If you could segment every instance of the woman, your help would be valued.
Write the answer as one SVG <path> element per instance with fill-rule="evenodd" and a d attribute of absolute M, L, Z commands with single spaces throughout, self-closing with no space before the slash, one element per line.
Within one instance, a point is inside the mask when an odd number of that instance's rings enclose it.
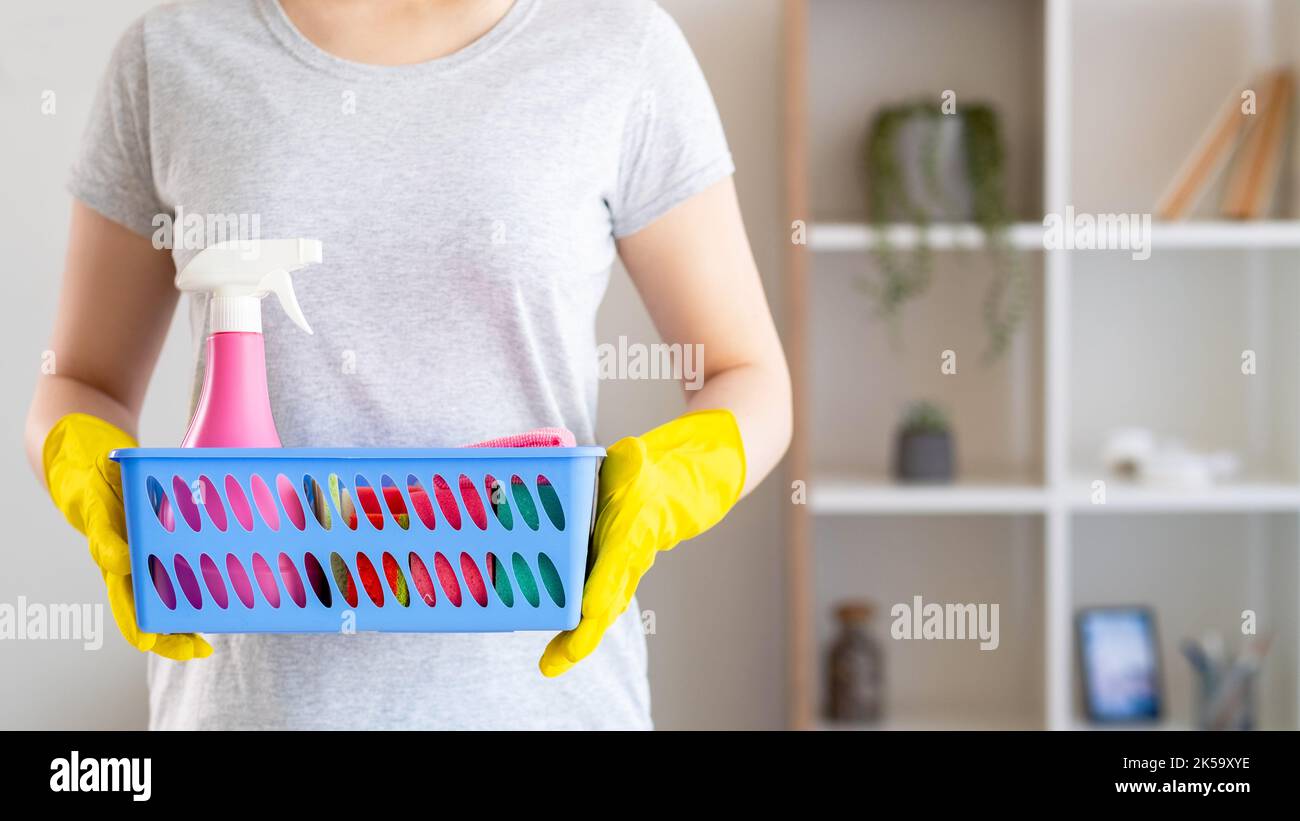
<path fill-rule="evenodd" d="M 53 344 L 60 368 L 37 388 L 26 431 L 29 456 L 69 521 L 87 535 L 123 635 L 149 656 L 152 728 L 649 728 L 645 644 L 631 596 L 657 553 L 709 527 L 776 465 L 789 439 L 789 376 L 738 212 L 729 153 L 708 87 L 679 29 L 651 0 L 201 0 L 157 8 L 128 29 L 114 52 L 70 184 L 74 199 L 68 259 Z M 311 236 L 323 239 L 327 261 L 297 277 L 297 292 L 316 335 L 302 335 L 276 310 L 264 311 L 269 389 L 284 446 L 451 446 L 548 425 L 568 427 L 582 444 L 594 441 L 597 377 L 593 322 L 617 252 L 667 342 L 703 345 L 704 385 L 687 395 L 688 414 L 611 446 L 601 474 L 594 552 L 578 628 L 559 635 L 337 635 L 148 635 L 135 628 L 116 471 L 104 454 L 133 443 L 141 402 L 177 297 L 172 277 L 198 249 L 182 241 L 160 251 L 151 240 L 164 218 L 184 213 L 248 217 L 263 237 Z M 190 305 L 200 385 L 207 307 L 201 298 Z"/>

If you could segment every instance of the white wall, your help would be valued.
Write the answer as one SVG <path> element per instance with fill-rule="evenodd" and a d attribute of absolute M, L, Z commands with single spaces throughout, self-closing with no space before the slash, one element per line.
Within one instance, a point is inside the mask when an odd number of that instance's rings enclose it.
<path fill-rule="evenodd" d="M 141 0 L 0 3 L 0 107 L 6 125 L 0 132 L 0 258 L 5 261 L 9 314 L 0 326 L 4 356 L 0 358 L 0 379 L 7 389 L 0 403 L 0 520 L 6 524 L 0 550 L 0 602 L 102 602 L 102 585 L 79 536 L 64 524 L 28 471 L 21 442 L 23 419 L 53 317 L 66 235 L 68 199 L 62 187 L 97 80 L 119 31 L 152 3 Z M 658 632 L 650 640 L 655 717 L 660 727 L 774 727 L 783 719 L 782 501 L 785 497 L 773 480 L 753 494 L 723 526 L 661 560 L 642 588 L 643 607 L 656 611 Z M 713 86 L 739 168 L 737 180 L 750 235 L 771 296 L 779 297 L 782 221 L 779 136 L 780 0 L 663 0 L 687 34 Z M 146 722 L 143 657 L 119 640 L 105 611 L 107 637 L 102 649 L 87 653 L 75 642 L 0 641 L 0 728 L 133 728 Z M 177 321 L 154 377 L 144 413 L 142 444 L 160 446 L 180 441 L 188 393 L 185 323 Z M 681 399 L 674 386 L 651 383 L 608 383 L 603 387 L 600 432 L 606 441 L 651 427 L 681 409 Z M 653 339 L 653 330 L 625 276 L 617 275 L 599 320 L 599 338 Z M 56 114 L 41 114 L 42 92 L 55 92 Z"/>

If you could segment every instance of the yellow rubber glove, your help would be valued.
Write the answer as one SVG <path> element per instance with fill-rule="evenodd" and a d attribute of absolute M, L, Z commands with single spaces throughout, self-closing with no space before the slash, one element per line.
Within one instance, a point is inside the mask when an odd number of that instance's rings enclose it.
<path fill-rule="evenodd" d="M 108 422 L 87 414 L 73 413 L 61 418 L 50 431 L 43 446 L 43 465 L 51 497 L 70 523 L 88 538 L 91 556 L 102 571 L 113 616 L 124 638 L 142 652 L 153 652 L 170 659 L 181 661 L 211 656 L 212 647 L 198 634 L 162 635 L 140 631 L 136 622 L 119 466 L 107 457 L 111 450 L 138 446 L 132 437 Z"/>
<path fill-rule="evenodd" d="M 575 629 L 557 634 L 548 645 L 539 663 L 543 675 L 559 676 L 595 650 L 607 628 L 627 609 L 643 575 L 651 568 L 658 552 L 669 550 L 682 541 L 697 536 L 721 520 L 738 499 L 745 483 L 745 456 L 739 428 L 730 410 L 706 410 L 688 413 L 639 437 L 624 438 L 610 447 L 601 469 L 593 543 L 594 563 L 584 586 L 581 621 Z"/>

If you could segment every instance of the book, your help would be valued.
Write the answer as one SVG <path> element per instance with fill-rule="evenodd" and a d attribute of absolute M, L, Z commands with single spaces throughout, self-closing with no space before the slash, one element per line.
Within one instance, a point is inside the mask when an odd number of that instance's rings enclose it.
<path fill-rule="evenodd" d="M 1237 147 L 1252 130 L 1258 115 L 1249 115 L 1242 111 L 1242 89 L 1234 89 L 1219 113 L 1199 139 L 1157 204 L 1156 215 L 1159 220 L 1179 220 L 1188 216 L 1205 194 L 1215 179 L 1220 176 Z M 1258 89 L 1270 85 L 1276 72 L 1271 72 L 1258 78 L 1251 87 Z"/>
<path fill-rule="evenodd" d="M 1262 218 L 1268 214 L 1277 191 L 1283 156 L 1289 130 L 1294 92 L 1294 79 L 1289 69 L 1276 72 L 1258 101 L 1260 108 L 1255 116 L 1259 121 L 1241 145 L 1228 177 L 1221 205 L 1221 212 L 1226 218 L 1246 220 Z"/>

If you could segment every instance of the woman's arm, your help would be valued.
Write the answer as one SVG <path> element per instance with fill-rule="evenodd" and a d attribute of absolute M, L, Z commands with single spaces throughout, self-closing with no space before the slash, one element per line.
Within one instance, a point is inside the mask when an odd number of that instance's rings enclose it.
<path fill-rule="evenodd" d="M 75 411 L 94 415 L 135 436 L 143 398 L 179 297 L 173 285 L 174 265 L 168 251 L 155 249 L 149 239 L 134 233 L 74 200 L 66 265 L 50 349 L 54 354 L 54 372 L 39 379 L 26 422 L 25 441 L 29 461 L 43 482 L 42 449 L 48 432 L 60 418 Z"/>
<path fill-rule="evenodd" d="M 725 408 L 735 415 L 743 440 L 747 467 L 744 494 L 749 492 L 776 466 L 789 444 L 792 427 L 791 391 L 788 370 L 744 228 L 732 180 L 730 176 L 683 203 L 642 230 L 619 241 L 619 253 L 660 334 L 667 343 L 702 344 L 704 387 L 686 393 L 690 410 Z"/>
<path fill-rule="evenodd" d="M 197 634 L 160 635 L 141 631 L 136 618 L 119 474 L 107 457 L 113 449 L 133 446 L 141 404 L 178 297 L 170 277 L 175 269 L 167 252 L 154 249 L 150 241 L 105 218 L 79 202 L 74 202 L 66 267 L 51 347 L 55 355 L 54 372 L 40 379 L 28 416 L 26 434 L 27 454 L 38 477 L 49 484 L 51 498 L 72 525 L 87 537 L 90 554 L 101 570 L 114 620 L 127 641 L 138 650 L 181 661 L 210 656 L 213 648 Z"/>
<path fill-rule="evenodd" d="M 655 555 L 703 532 L 723 518 L 739 496 L 754 488 L 779 461 L 791 437 L 792 413 L 788 371 L 742 223 L 731 178 L 697 194 L 645 228 L 619 241 L 620 254 L 661 335 L 671 344 L 702 344 L 704 385 L 687 396 L 691 413 L 666 423 L 641 436 L 621 439 L 609 446 L 600 474 L 593 539 L 594 560 L 585 583 L 579 625 L 552 638 L 538 664 L 544 675 L 558 677 L 595 650 L 605 632 L 629 606 L 640 580 L 655 562 Z"/>

